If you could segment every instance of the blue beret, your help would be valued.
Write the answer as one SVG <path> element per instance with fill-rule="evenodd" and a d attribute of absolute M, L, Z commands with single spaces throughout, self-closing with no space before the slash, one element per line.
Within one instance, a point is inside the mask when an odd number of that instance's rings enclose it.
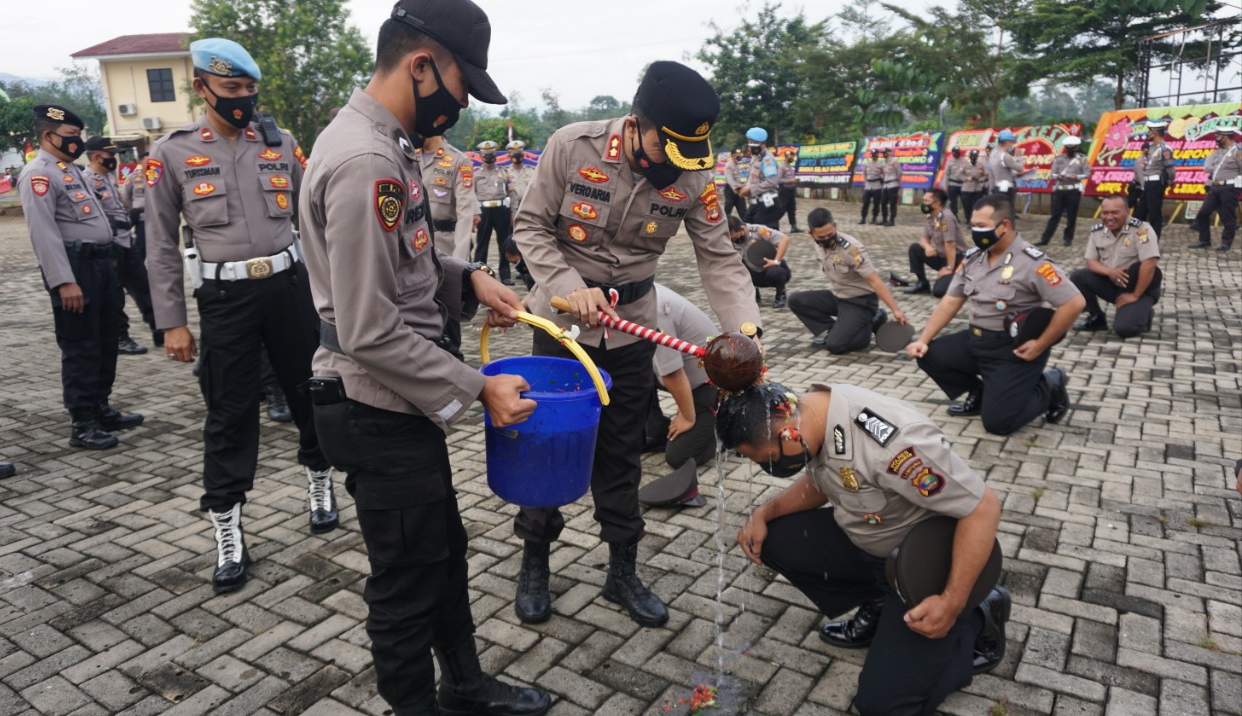
<path fill-rule="evenodd" d="M 207 38 L 190 43 L 190 50 L 194 68 L 223 77 L 250 77 L 257 81 L 262 79 L 260 69 L 251 56 L 239 43 L 223 38 Z"/>
<path fill-rule="evenodd" d="M 1016 136 L 1011 130 L 1005 129 L 1000 132 L 997 138 L 998 141 L 1016 141 Z"/>
<path fill-rule="evenodd" d="M 752 127 L 746 133 L 747 139 L 753 142 L 766 142 L 768 138 L 768 134 L 766 130 L 758 127 Z"/>

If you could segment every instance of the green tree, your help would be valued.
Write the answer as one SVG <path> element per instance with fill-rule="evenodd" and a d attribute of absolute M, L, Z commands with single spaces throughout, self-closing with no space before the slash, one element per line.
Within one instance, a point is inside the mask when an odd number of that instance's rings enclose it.
<path fill-rule="evenodd" d="M 371 53 L 358 29 L 349 22 L 344 0 L 193 0 L 191 21 L 197 38 L 218 36 L 236 40 L 253 56 L 263 73 L 260 89 L 260 108 L 273 114 L 281 126 L 290 130 L 308 153 L 319 130 L 326 126 L 330 109 L 345 104 L 353 89 L 364 84 L 373 66 Z"/>
<path fill-rule="evenodd" d="M 15 148 L 19 150 L 27 139 L 33 139 L 31 135 L 34 101 L 28 97 L 19 97 L 15 99 L 0 97 L 0 153 Z"/>
<path fill-rule="evenodd" d="M 67 67 L 56 68 L 60 76 L 56 81 L 37 84 L 15 82 L 8 85 L 0 84 L 0 89 L 4 90 L 12 100 L 29 99 L 31 107 L 41 104 L 53 104 L 67 108 L 82 118 L 89 134 L 100 134 L 105 131 L 106 115 L 102 100 L 102 89 L 97 69 L 76 63 Z M 33 112 L 25 117 L 26 128 L 24 136 L 29 134 Z"/>

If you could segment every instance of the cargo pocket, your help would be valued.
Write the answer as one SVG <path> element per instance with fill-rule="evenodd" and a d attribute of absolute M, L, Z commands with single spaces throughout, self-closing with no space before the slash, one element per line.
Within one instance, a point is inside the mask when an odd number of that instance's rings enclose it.
<path fill-rule="evenodd" d="M 563 200 L 559 213 L 558 232 L 558 239 L 567 243 L 579 245 L 596 245 L 602 242 L 604 232 L 608 224 L 608 219 L 612 208 L 610 204 L 602 201 L 586 199 L 569 193 Z"/>
<path fill-rule="evenodd" d="M 260 172 L 259 177 L 260 188 L 270 217 L 275 218 L 291 217 L 293 213 L 292 188 L 291 178 L 288 174 Z"/>
<path fill-rule="evenodd" d="M 226 187 L 219 177 L 213 177 L 213 181 L 205 181 L 183 184 L 184 212 L 187 224 L 196 227 L 208 227 L 225 225 L 229 222 Z"/>
<path fill-rule="evenodd" d="M 666 248 L 668 241 L 676 234 L 682 223 L 682 219 L 654 218 L 647 218 L 639 228 L 638 234 L 633 240 L 634 253 L 662 254 Z"/>

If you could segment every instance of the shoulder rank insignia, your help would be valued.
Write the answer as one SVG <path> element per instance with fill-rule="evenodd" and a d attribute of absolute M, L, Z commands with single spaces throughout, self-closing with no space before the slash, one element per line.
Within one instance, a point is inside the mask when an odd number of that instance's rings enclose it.
<path fill-rule="evenodd" d="M 864 409 L 857 417 L 855 421 L 872 439 L 885 448 L 899 429 L 869 409 Z"/>
<path fill-rule="evenodd" d="M 980 254 L 982 250 L 977 247 L 970 247 L 964 255 L 964 258 L 970 258 Z"/>
<path fill-rule="evenodd" d="M 57 167 L 61 169 L 63 171 L 68 171 L 68 167 L 65 162 L 61 161 L 57 161 Z"/>
<path fill-rule="evenodd" d="M 1027 245 L 1023 250 L 1027 255 L 1035 259 L 1040 259 L 1046 256 L 1044 252 L 1032 246 Z"/>
<path fill-rule="evenodd" d="M 833 430 L 834 450 L 836 455 L 842 455 L 846 453 L 845 436 L 845 428 L 841 425 L 836 425 Z"/>
<path fill-rule="evenodd" d="M 1093 232 L 1102 230 L 1104 227 L 1103 222 L 1094 224 L 1090 227 L 1090 231 Z"/>
<path fill-rule="evenodd" d="M 839 234 L 836 236 L 836 241 L 839 247 L 844 249 L 848 249 L 852 246 L 851 242 Z"/>
<path fill-rule="evenodd" d="M 208 127 L 202 127 L 200 130 L 200 137 L 202 141 L 206 142 L 210 142 L 215 141 L 214 132 Z"/>
<path fill-rule="evenodd" d="M 1143 223 L 1139 218 L 1131 217 L 1128 221 L 1129 226 L 1139 227 Z"/>
<path fill-rule="evenodd" d="M 252 127 L 247 127 L 244 131 L 244 136 L 246 140 L 251 141 L 258 141 L 258 136 Z"/>
<path fill-rule="evenodd" d="M 622 155 L 621 138 L 621 134 L 614 134 L 609 137 L 604 159 L 611 162 L 619 162 Z"/>

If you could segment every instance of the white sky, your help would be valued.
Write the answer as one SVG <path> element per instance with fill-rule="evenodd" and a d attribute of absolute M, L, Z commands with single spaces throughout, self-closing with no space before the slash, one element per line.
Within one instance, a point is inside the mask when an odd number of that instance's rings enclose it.
<path fill-rule="evenodd" d="M 609 94 L 623 101 L 633 98 L 640 70 L 653 59 L 685 60 L 686 53 L 695 53 L 711 33 L 706 25 L 712 19 L 725 28 L 737 27 L 742 16 L 741 0 L 630 0 L 615 6 L 573 3 L 562 0 L 476 0 L 488 14 L 493 26 L 489 70 L 503 93 L 520 92 L 523 107 L 541 106 L 540 89 L 548 86 L 560 93 L 562 106 L 571 110 L 585 105 L 595 96 Z M 22 0 L 3 0 L 4 31 L 0 36 L 0 72 L 43 79 L 54 79 L 57 67 L 70 64 L 69 54 L 123 34 L 185 31 L 189 29 L 190 1 L 180 0 L 60 0 L 50 15 L 47 4 Z M 373 50 L 376 31 L 392 10 L 393 0 L 347 0 L 353 24 L 361 30 Z M 791 16 L 801 6 L 812 21 L 821 19 L 843 7 L 827 0 L 785 1 L 782 11 Z M 932 4 L 919 0 L 898 0 L 894 3 L 914 9 Z M 54 29 L 39 27 L 51 19 L 58 24 Z M 751 7 L 761 7 L 762 0 L 756 0 Z"/>

